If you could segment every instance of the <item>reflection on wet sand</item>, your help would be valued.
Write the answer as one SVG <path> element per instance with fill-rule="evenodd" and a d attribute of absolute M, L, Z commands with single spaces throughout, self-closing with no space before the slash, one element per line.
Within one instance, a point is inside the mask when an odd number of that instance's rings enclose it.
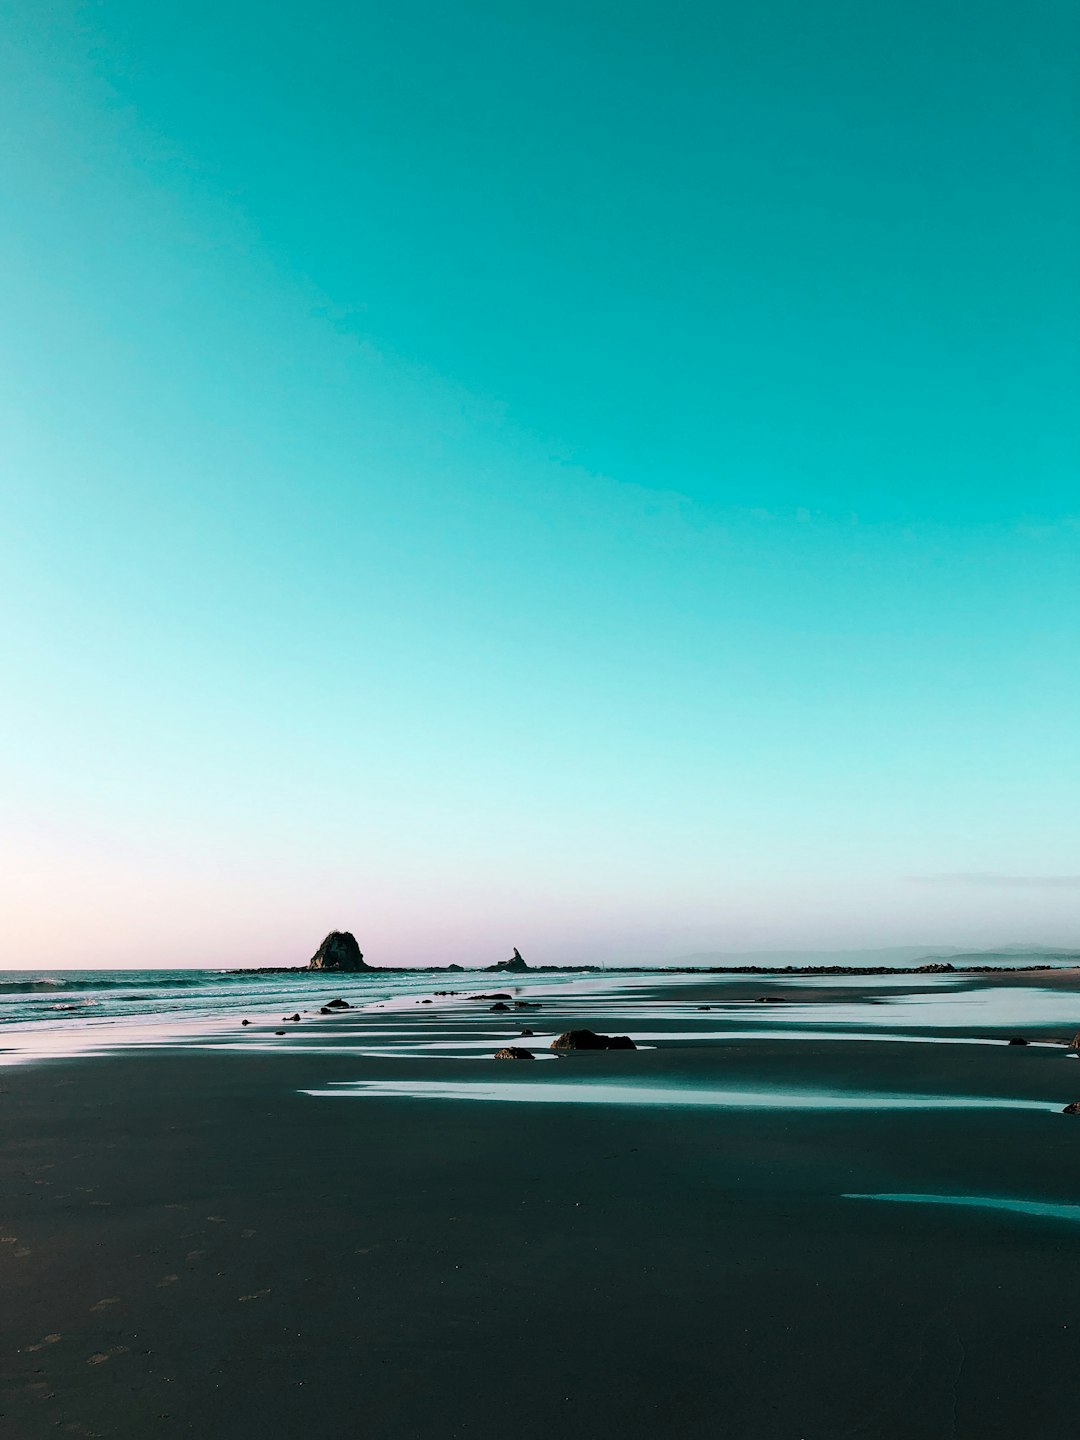
<path fill-rule="evenodd" d="M 409 1079 L 348 1082 L 326 1088 L 303 1090 L 304 1094 L 319 1098 L 405 1098 L 538 1103 L 564 1103 L 682 1107 L 688 1106 L 727 1109 L 830 1110 L 941 1110 L 998 1109 L 1057 1112 L 1061 1106 L 1042 1101 L 985 1097 L 875 1093 L 852 1090 L 820 1091 L 779 1088 L 751 1090 L 593 1082 L 429 1081 Z"/>
<path fill-rule="evenodd" d="M 1080 1222 L 1080 1205 L 982 1196 L 892 1193 L 866 1194 L 851 1193 L 844 1195 L 844 1199 L 871 1200 L 926 1205 L 970 1207 L 1014 1212 L 1021 1215 Z"/>

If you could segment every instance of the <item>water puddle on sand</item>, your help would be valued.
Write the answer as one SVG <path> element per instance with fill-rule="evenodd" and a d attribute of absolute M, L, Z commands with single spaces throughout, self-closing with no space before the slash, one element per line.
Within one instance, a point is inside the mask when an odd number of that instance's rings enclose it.
<path fill-rule="evenodd" d="M 326 1088 L 304 1089 L 300 1093 L 317 1098 L 396 1098 L 523 1103 L 566 1103 L 733 1109 L 868 1111 L 900 1110 L 905 1111 L 989 1109 L 1058 1112 L 1059 1103 L 973 1096 L 911 1095 L 863 1092 L 764 1089 L 751 1090 L 610 1084 L 586 1082 L 514 1081 L 470 1082 L 406 1080 L 377 1080 L 343 1083 Z"/>
<path fill-rule="evenodd" d="M 851 1193 L 843 1195 L 844 1199 L 870 1200 L 929 1205 L 971 1207 L 1007 1211 L 1024 1215 L 1080 1222 L 1080 1205 L 989 1197 L 894 1193 L 866 1194 Z"/>

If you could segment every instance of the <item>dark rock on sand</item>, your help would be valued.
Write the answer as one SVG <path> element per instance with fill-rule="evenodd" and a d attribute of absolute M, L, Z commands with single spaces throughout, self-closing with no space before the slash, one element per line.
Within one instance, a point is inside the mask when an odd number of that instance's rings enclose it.
<path fill-rule="evenodd" d="M 706 1005 L 701 1005 L 696 1008 L 700 1011 L 709 1011 L 713 1007 Z"/>
<path fill-rule="evenodd" d="M 534 1037 L 535 1032 L 530 1029 L 526 1028 L 520 1032 L 520 1038 Z"/>
<path fill-rule="evenodd" d="M 1068 1114 L 1076 1114 L 1080 1115 L 1080 1101 L 1073 1102 L 1063 1108 L 1061 1113 Z"/>
<path fill-rule="evenodd" d="M 499 1001 L 489 1007 L 491 1011 L 509 1011 L 511 1007 L 501 1001 Z"/>
<path fill-rule="evenodd" d="M 274 1032 L 276 1036 L 283 1036 L 287 1033 L 283 1030 L 278 1031 Z"/>
<path fill-rule="evenodd" d="M 251 1024 L 250 1020 L 245 1019 L 241 1021 L 241 1026 L 247 1026 Z"/>
<path fill-rule="evenodd" d="M 491 993 L 482 993 L 471 997 L 478 1000 L 499 1000 L 504 1001 L 512 999 L 510 992 L 493 992 Z"/>
<path fill-rule="evenodd" d="M 524 1048 L 511 1046 L 499 1049 L 492 1058 L 504 1060 L 534 1060 L 536 1056 L 530 1051 Z"/>
<path fill-rule="evenodd" d="M 327 935 L 314 956 L 310 960 L 308 968 L 314 970 L 345 972 L 357 972 L 371 969 L 366 964 L 355 937 L 349 932 L 334 931 Z"/>
<path fill-rule="evenodd" d="M 956 967 L 952 964 L 947 962 L 930 962 L 915 967 L 913 973 L 946 973 L 955 971 Z"/>
<path fill-rule="evenodd" d="M 298 1012 L 290 1016 L 283 1017 L 283 1022 L 299 1022 L 301 1017 Z"/>
<path fill-rule="evenodd" d="M 452 963 L 445 968 L 449 971 L 458 972 L 463 972 L 464 968 L 460 964 Z"/>
<path fill-rule="evenodd" d="M 565 1050 L 570 1049 L 587 1050 L 636 1049 L 635 1043 L 627 1036 L 613 1036 L 601 1035 L 588 1029 L 581 1029 L 565 1032 L 552 1042 L 550 1048 L 556 1050 Z"/>
<path fill-rule="evenodd" d="M 513 1003 L 515 1009 L 536 1008 L 543 1008 L 541 1002 L 530 1002 L 522 1000 L 515 1000 Z"/>
<path fill-rule="evenodd" d="M 1009 1046 L 1027 1046 L 1030 1042 L 1026 1039 L 1022 1037 L 1012 1037 L 1007 1042 Z"/>
<path fill-rule="evenodd" d="M 337 998 L 327 1003 L 327 1008 L 333 1010 L 353 1008 L 350 1003 L 342 998 Z"/>

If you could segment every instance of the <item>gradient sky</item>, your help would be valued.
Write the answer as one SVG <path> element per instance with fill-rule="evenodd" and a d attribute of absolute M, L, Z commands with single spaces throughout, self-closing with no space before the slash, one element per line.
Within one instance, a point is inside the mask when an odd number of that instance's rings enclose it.
<path fill-rule="evenodd" d="M 1075 78 L 1080 14 L 1068 0 L 694 3 L 612 0 L 309 1 L 259 0 L 0 0 L 0 249 L 2 784 L 0 965 L 302 963 L 329 927 L 351 927 L 373 963 L 493 963 L 516 945 L 534 962 L 665 958 L 700 949 L 1030 941 L 1080 944 L 1080 487 L 1080 201 Z"/>

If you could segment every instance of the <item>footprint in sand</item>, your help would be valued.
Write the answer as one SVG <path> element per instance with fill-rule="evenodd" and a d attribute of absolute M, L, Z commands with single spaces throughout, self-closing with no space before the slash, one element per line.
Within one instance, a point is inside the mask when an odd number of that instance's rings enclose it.
<path fill-rule="evenodd" d="M 53 1333 L 45 1336 L 39 1342 L 23 1347 L 26 1352 L 37 1352 L 43 1349 L 47 1346 L 60 1342 L 62 1335 Z"/>
<path fill-rule="evenodd" d="M 0 1236 L 0 1244 L 17 1244 L 17 1237 L 10 1235 Z"/>
<path fill-rule="evenodd" d="M 270 1294 L 270 1286 L 253 1293 L 238 1297 L 240 1302 L 244 1302 L 253 1300 L 264 1297 Z"/>
<path fill-rule="evenodd" d="M 13 1253 L 15 1257 L 22 1258 L 31 1254 L 31 1250 L 27 1247 L 21 1246 L 15 1249 Z"/>
<path fill-rule="evenodd" d="M 177 1282 L 179 1277 L 175 1274 L 170 1274 L 163 1277 L 157 1284 L 157 1288 L 161 1288 L 169 1286 Z"/>
<path fill-rule="evenodd" d="M 242 1238 L 252 1238 L 256 1233 L 255 1229 L 248 1228 L 242 1230 L 240 1233 Z"/>
<path fill-rule="evenodd" d="M 207 1220 L 214 1223 L 225 1223 L 225 1217 L 215 1215 L 207 1216 Z"/>
<path fill-rule="evenodd" d="M 91 1307 L 91 1313 L 100 1312 L 113 1305 L 120 1303 L 120 1297 L 108 1297 L 101 1300 Z"/>

